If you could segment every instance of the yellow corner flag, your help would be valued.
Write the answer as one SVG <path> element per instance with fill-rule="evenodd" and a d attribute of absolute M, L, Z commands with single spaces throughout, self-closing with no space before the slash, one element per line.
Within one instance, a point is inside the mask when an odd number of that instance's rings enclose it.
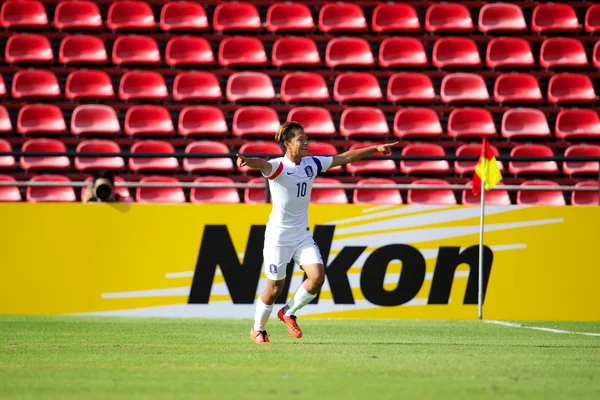
<path fill-rule="evenodd" d="M 494 187 L 498 183 L 503 179 L 495 157 L 494 151 L 492 147 L 484 137 L 482 147 L 482 153 L 479 161 L 476 167 L 472 183 L 472 191 L 474 195 L 480 195 L 481 183 L 483 180 L 485 190 L 487 191 Z"/>

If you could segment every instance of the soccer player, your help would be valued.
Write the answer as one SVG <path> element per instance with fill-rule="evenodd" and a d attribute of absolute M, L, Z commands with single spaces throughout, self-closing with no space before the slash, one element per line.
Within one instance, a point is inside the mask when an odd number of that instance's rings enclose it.
<path fill-rule="evenodd" d="M 259 170 L 268 179 L 273 205 L 266 229 L 263 255 L 268 287 L 258 298 L 254 324 L 250 332 L 251 339 L 256 343 L 270 343 L 265 327 L 273 308 L 273 304 L 284 288 L 287 264 L 293 259 L 303 270 L 307 277 L 284 307 L 278 311 L 277 316 L 287 327 L 289 333 L 297 338 L 302 338 L 302 332 L 297 323 L 295 313 L 314 299 L 324 282 L 325 271 L 320 251 L 313 238 L 308 226 L 308 209 L 313 184 L 316 176 L 330 168 L 360 160 L 375 152 L 380 152 L 386 155 L 391 154 L 391 147 L 397 143 L 385 144 L 348 151 L 335 156 L 308 156 L 308 138 L 301 125 L 296 122 L 286 122 L 276 131 L 275 138 L 285 150 L 285 156 L 267 161 L 260 158 L 247 158 L 241 155 L 237 155 L 237 165 Z"/>

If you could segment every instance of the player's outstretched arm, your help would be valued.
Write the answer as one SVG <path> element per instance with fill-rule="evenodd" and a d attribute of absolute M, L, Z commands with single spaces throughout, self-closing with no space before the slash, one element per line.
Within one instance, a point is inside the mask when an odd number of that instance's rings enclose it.
<path fill-rule="evenodd" d="M 263 174 L 267 176 L 271 173 L 272 169 L 272 165 L 264 159 L 258 158 L 247 158 L 241 155 L 237 154 L 237 159 L 236 163 L 238 167 L 246 166 L 250 168 L 260 170 Z"/>
<path fill-rule="evenodd" d="M 399 142 L 395 142 L 393 143 L 376 145 L 359 149 L 351 150 L 345 152 L 340 154 L 333 157 L 332 165 L 329 167 L 332 168 L 338 166 L 347 164 L 356 161 L 360 160 L 376 152 L 380 152 L 386 155 L 392 154 L 391 148 Z"/>

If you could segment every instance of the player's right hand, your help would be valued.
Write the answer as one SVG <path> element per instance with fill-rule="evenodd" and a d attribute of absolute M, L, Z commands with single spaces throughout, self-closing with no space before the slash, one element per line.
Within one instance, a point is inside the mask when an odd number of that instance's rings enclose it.
<path fill-rule="evenodd" d="M 246 158 L 244 156 L 237 154 L 237 159 L 236 163 L 238 167 L 241 167 L 246 166 Z"/>

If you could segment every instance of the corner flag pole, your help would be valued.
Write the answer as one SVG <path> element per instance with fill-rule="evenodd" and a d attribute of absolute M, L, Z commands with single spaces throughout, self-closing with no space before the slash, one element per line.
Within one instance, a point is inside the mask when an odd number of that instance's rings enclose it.
<path fill-rule="evenodd" d="M 478 277 L 478 319 L 482 321 L 483 315 L 482 309 L 483 305 L 483 266 L 484 226 L 485 204 L 485 186 L 484 179 L 481 179 L 481 190 L 480 219 L 479 242 L 479 254 Z"/>

